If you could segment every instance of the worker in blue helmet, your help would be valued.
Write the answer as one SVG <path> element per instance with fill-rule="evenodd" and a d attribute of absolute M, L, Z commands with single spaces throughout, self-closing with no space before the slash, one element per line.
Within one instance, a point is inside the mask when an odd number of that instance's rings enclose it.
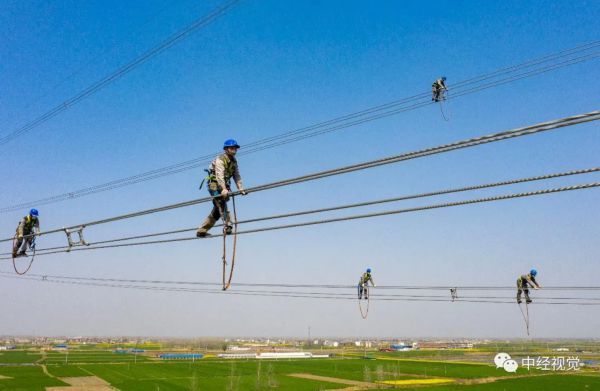
<path fill-rule="evenodd" d="M 31 209 L 28 214 L 20 221 L 16 230 L 16 239 L 13 243 L 13 249 L 12 253 L 13 257 L 24 256 L 26 253 L 27 249 L 33 246 L 35 239 L 35 235 L 39 234 L 39 213 L 37 209 Z"/>
<path fill-rule="evenodd" d="M 521 297 L 522 293 L 524 293 L 527 305 L 532 302 L 529 296 L 529 286 L 530 286 L 537 290 L 541 288 L 540 284 L 536 281 L 536 277 L 538 273 L 536 269 L 531 269 L 528 274 L 522 275 L 518 278 L 517 283 L 517 303 L 522 304 Z"/>
<path fill-rule="evenodd" d="M 224 223 L 224 233 L 231 234 L 232 230 L 227 204 L 231 190 L 230 182 L 233 178 L 237 188 L 242 195 L 248 194 L 244 189 L 237 161 L 235 156 L 240 146 L 234 139 L 229 139 L 224 142 L 223 149 L 225 152 L 214 159 L 207 170 L 208 174 L 206 178 L 208 190 L 209 194 L 213 197 L 213 209 L 199 228 L 196 233 L 197 237 L 204 237 L 208 235 L 208 231 L 212 228 L 221 217 Z"/>
<path fill-rule="evenodd" d="M 445 99 L 445 92 L 449 90 L 448 89 L 445 82 L 446 82 L 446 78 L 447 77 L 443 76 L 433 82 L 432 87 L 432 101 L 437 102 L 438 102 Z"/>
<path fill-rule="evenodd" d="M 358 287 L 358 298 L 359 300 L 363 298 L 368 300 L 368 283 L 370 282 L 374 288 L 376 286 L 372 278 L 371 272 L 371 268 L 367 268 L 365 273 L 363 273 L 359 280 Z"/>

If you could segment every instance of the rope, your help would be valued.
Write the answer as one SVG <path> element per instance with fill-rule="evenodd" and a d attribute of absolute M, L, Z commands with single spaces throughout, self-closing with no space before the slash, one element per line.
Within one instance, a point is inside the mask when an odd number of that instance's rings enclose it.
<path fill-rule="evenodd" d="M 195 168 L 212 158 L 215 154 L 211 154 L 183 162 L 102 184 L 46 198 L 0 208 L 0 213 L 17 210 L 27 207 L 43 205 L 114 189 L 174 174 Z M 241 153 L 243 155 L 282 145 L 276 144 L 264 147 L 265 144 L 289 137 L 296 134 L 304 133 L 340 122 L 383 110 L 421 98 L 429 96 L 429 91 L 409 97 L 370 108 L 292 131 L 260 140 L 247 144 L 247 148 L 264 145 L 260 148 L 251 149 Z M 535 59 L 463 81 L 452 85 L 454 91 L 464 86 L 477 83 L 525 68 L 551 61 L 595 48 L 600 45 L 600 41 L 595 41 L 590 43 Z M 557 64 L 555 68 L 548 67 L 535 71 L 529 71 L 526 77 L 530 77 L 562 67 L 572 65 L 578 62 Z M 502 81 L 498 81 L 498 85 L 522 79 L 516 75 Z M 579 60 L 584 61 L 592 59 L 580 57 L 569 61 Z M 492 86 L 490 82 L 486 88 L 491 88 Z M 398 112 L 388 114 L 390 115 L 397 114 Z"/>
<path fill-rule="evenodd" d="M 275 182 L 248 189 L 247 192 L 258 192 L 324 178 L 376 167 L 413 159 L 480 145 L 533 134 L 600 119 L 600 110 L 591 112 L 510 130 L 477 137 L 416 151 L 333 169 Z M 66 229 L 73 229 L 82 226 L 88 227 L 146 215 L 194 205 L 211 201 L 212 196 L 140 211 L 68 227 Z M 45 235 L 64 231 L 64 227 L 32 235 Z M 240 194 L 239 192 L 232 192 L 232 196 Z M 4 239 L 0 241 L 7 241 L 12 239 Z"/>
<path fill-rule="evenodd" d="M 529 305 L 526 300 L 525 304 L 527 319 L 527 334 L 529 335 L 530 318 L 528 310 L 528 305 Z"/>
<path fill-rule="evenodd" d="M 363 311 L 362 302 L 362 296 L 360 296 L 358 300 L 359 308 L 362 319 L 367 319 L 369 311 L 370 305 L 370 296 L 369 289 L 367 285 L 365 285 L 364 289 L 366 290 L 367 298 L 367 302 L 366 311 Z M 359 293 L 360 291 L 360 285 L 359 287 Z"/>
<path fill-rule="evenodd" d="M 525 321 L 527 334 L 528 336 L 530 335 L 529 330 L 529 318 L 528 309 L 528 305 L 526 302 L 525 304 L 527 315 L 525 313 L 522 308 L 521 304 L 518 303 L 518 305 L 524 320 Z"/>
<path fill-rule="evenodd" d="M 442 92 L 443 94 L 440 100 L 439 101 L 439 106 L 441 114 L 443 119 L 447 122 L 449 121 L 449 115 L 448 118 L 444 112 L 444 101 L 449 98 L 447 97 L 448 93 L 446 89 L 445 91 Z"/>
<path fill-rule="evenodd" d="M 19 275 L 25 275 L 30 269 L 33 263 L 35 256 L 36 251 L 35 246 L 35 239 L 34 239 L 31 246 L 30 247 L 32 251 L 32 253 L 31 258 L 27 267 L 24 271 L 20 272 L 17 267 L 16 264 L 16 258 L 13 253 L 12 256 L 12 262 L 15 273 Z M 17 235 L 16 233 L 13 240 L 13 249 L 16 247 Z M 24 239 L 24 241 L 20 247 L 24 245 L 26 245 L 26 240 L 28 239 Z M 19 251 L 21 249 L 19 248 L 15 250 Z M 25 256 L 28 257 L 30 256 Z"/>
<path fill-rule="evenodd" d="M 236 251 L 237 243 L 237 218 L 235 202 L 235 198 L 236 197 L 232 196 L 232 202 L 234 219 L 233 238 L 233 248 L 230 271 L 228 279 L 226 276 L 226 267 L 227 263 L 226 256 L 226 249 L 227 227 L 225 220 L 223 231 L 223 253 L 222 260 L 223 264 L 222 283 L 222 290 L 225 291 L 230 287 L 233 275 L 234 268 L 235 264 Z"/>
<path fill-rule="evenodd" d="M 440 110 L 442 117 L 445 121 L 449 121 L 449 117 L 448 119 L 444 113 L 443 106 L 443 104 L 440 100 Z"/>
<path fill-rule="evenodd" d="M 476 199 L 444 203 L 408 208 L 379 212 L 326 219 L 312 221 L 306 222 L 267 227 L 252 229 L 246 231 L 236 232 L 236 235 L 256 233 L 324 224 L 368 218 L 379 217 L 421 211 L 466 205 L 491 202 L 549 194 L 561 192 L 594 188 L 600 186 L 600 182 L 575 185 L 564 187 L 517 193 Z M 86 251 L 100 249 L 158 244 L 194 240 L 199 238 L 193 237 L 182 238 L 168 239 L 110 245 L 104 245 L 73 248 L 68 251 Z M 66 250 L 57 250 L 39 254 L 39 256 L 67 252 Z M 208 239 L 223 236 L 222 235 L 212 235 L 201 239 Z"/>

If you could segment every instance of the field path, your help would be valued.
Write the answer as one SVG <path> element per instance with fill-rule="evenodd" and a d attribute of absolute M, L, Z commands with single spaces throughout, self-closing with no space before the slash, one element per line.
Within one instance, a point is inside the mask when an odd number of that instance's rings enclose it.
<path fill-rule="evenodd" d="M 52 378 L 56 378 L 56 376 L 55 376 L 50 373 L 49 372 L 46 366 L 47 365 L 41 364 L 43 365 L 40 365 L 42 369 L 44 374 L 49 377 Z"/>
<path fill-rule="evenodd" d="M 354 386 L 357 387 L 352 389 L 371 389 L 382 388 L 382 384 L 376 384 L 368 382 L 357 381 L 353 380 L 321 376 L 304 373 L 297 373 L 293 374 L 288 374 L 287 376 L 325 382 Z"/>
<path fill-rule="evenodd" d="M 39 364 L 44 363 L 47 358 L 47 351 L 44 349 L 42 349 L 40 353 L 41 353 L 41 357 L 34 363 Z"/>
<path fill-rule="evenodd" d="M 90 376 L 88 377 L 70 377 L 58 378 L 62 381 L 70 385 L 69 386 L 63 387 L 46 387 L 46 391 L 112 391 L 117 390 L 113 387 L 111 387 L 109 383 L 95 376 Z"/>

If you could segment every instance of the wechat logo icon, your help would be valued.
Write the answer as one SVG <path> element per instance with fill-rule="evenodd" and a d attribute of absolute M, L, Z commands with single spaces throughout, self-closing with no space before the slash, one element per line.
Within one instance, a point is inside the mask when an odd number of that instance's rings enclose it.
<path fill-rule="evenodd" d="M 502 368 L 506 371 L 509 372 L 514 373 L 516 372 L 518 367 L 518 363 L 514 360 L 512 360 L 509 354 L 505 353 L 498 353 L 494 358 L 494 362 L 496 366 L 496 368 Z"/>

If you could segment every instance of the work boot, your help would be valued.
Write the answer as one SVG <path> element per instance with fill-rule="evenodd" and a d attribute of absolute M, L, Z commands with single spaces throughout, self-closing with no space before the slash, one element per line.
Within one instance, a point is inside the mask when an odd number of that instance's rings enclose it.
<path fill-rule="evenodd" d="M 531 299 L 527 299 L 526 302 L 528 304 L 532 303 L 532 300 Z"/>
<path fill-rule="evenodd" d="M 231 225 L 227 225 L 224 230 L 225 232 L 225 234 L 230 235 L 232 234 L 233 228 Z"/>
<path fill-rule="evenodd" d="M 25 250 L 20 250 L 22 251 L 18 252 L 17 257 L 26 256 L 26 254 Z"/>
<path fill-rule="evenodd" d="M 521 299 L 517 299 L 517 303 L 520 304 L 522 303 Z"/>
<path fill-rule="evenodd" d="M 210 215 L 209 215 L 198 229 L 196 235 L 198 237 L 206 237 L 208 234 L 209 236 L 208 231 L 213 227 L 216 222 L 216 220 Z"/>

